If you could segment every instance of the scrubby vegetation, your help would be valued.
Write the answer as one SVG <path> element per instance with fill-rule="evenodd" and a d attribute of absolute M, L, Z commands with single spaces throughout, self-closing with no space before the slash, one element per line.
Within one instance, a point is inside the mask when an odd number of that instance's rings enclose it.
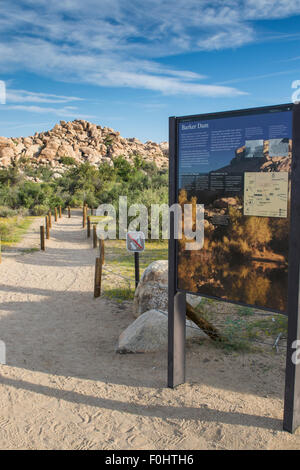
<path fill-rule="evenodd" d="M 27 208 L 31 213 L 42 212 L 43 208 L 52 209 L 57 205 L 79 207 L 85 202 L 91 207 L 96 207 L 101 203 L 109 203 L 117 205 L 119 196 L 128 196 L 128 204 L 142 202 L 146 205 L 153 203 L 162 203 L 167 202 L 167 191 L 168 183 L 166 170 L 160 170 L 152 163 L 147 163 L 137 155 L 133 166 L 121 156 L 114 160 L 114 166 L 105 163 L 96 168 L 88 163 L 73 165 L 59 178 L 53 179 L 53 170 L 49 167 L 42 167 L 34 168 L 27 165 L 22 165 L 0 170 L 0 205 L 4 206 L 9 209 L 17 210 L 21 208 Z M 39 181 L 28 181 L 28 176 Z"/>
<path fill-rule="evenodd" d="M 74 160 L 64 156 L 64 164 L 67 164 L 67 170 L 59 177 L 53 178 L 54 170 L 48 166 L 33 167 L 25 160 L 16 165 L 0 170 L 0 217 L 10 217 L 15 216 L 25 211 L 31 215 L 40 216 L 60 205 L 64 208 L 65 206 L 78 207 L 85 203 L 92 208 L 97 208 L 99 204 L 104 203 L 113 204 L 118 214 L 118 206 L 119 196 L 127 196 L 129 205 L 135 203 L 143 203 L 149 208 L 152 203 L 159 204 L 166 203 L 168 198 L 168 179 L 166 170 L 159 170 L 154 163 L 149 163 L 136 154 L 133 165 L 121 156 L 115 158 L 113 167 L 106 163 L 101 164 L 98 168 L 87 163 L 76 165 Z"/>

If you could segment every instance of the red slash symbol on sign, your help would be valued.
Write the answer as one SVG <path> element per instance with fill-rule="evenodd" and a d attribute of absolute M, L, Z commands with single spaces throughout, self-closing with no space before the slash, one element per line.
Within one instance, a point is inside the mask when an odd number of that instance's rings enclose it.
<path fill-rule="evenodd" d="M 128 236 L 140 249 L 144 249 L 143 248 L 137 241 L 138 240 L 135 240 L 128 232 Z"/>

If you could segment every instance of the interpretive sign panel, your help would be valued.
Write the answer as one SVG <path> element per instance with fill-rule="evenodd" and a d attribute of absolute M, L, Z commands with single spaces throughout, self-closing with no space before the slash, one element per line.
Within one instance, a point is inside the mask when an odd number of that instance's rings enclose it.
<path fill-rule="evenodd" d="M 179 239 L 177 245 L 177 286 L 178 290 L 285 313 L 287 309 L 289 234 L 290 220 L 290 192 L 292 149 L 292 105 L 284 105 L 267 108 L 259 108 L 251 110 L 176 118 L 177 202 L 183 206 L 188 203 L 204 205 L 204 244 L 200 250 L 186 250 L 186 238 Z"/>
<path fill-rule="evenodd" d="M 177 240 L 176 226 L 183 218 L 183 227 L 191 224 L 190 218 L 171 216 L 169 249 L 168 302 L 168 386 L 172 387 L 185 382 L 186 292 L 288 314 L 288 321 L 284 413 L 283 428 L 292 433 L 300 426 L 300 364 L 299 355 L 300 331 L 300 103 L 213 114 L 169 118 L 170 163 L 169 168 L 169 204 L 193 204 L 192 214 L 197 214 L 197 203 L 204 212 L 204 242 L 198 249 L 188 250 L 186 233 L 191 234 L 190 229 Z"/>

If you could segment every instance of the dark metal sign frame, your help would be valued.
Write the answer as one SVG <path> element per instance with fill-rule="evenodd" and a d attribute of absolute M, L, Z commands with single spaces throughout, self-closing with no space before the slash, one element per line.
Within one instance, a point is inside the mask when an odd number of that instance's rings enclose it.
<path fill-rule="evenodd" d="M 243 116 L 247 114 L 260 114 L 272 111 L 292 109 L 293 114 L 292 135 L 291 195 L 291 201 L 289 247 L 288 286 L 288 302 L 287 306 L 288 326 L 284 407 L 284 416 L 283 427 L 285 431 L 294 432 L 300 425 L 300 351 L 298 361 L 294 350 L 298 340 L 300 349 L 300 298 L 299 294 L 300 282 L 299 270 L 300 266 L 300 132 L 300 104 L 285 104 L 280 105 L 216 113 L 176 117 L 169 117 L 169 206 L 178 202 L 177 182 L 178 166 L 178 139 L 177 130 L 179 121 L 194 119 L 209 119 L 222 117 Z M 168 386 L 172 388 L 185 382 L 185 349 L 186 291 L 182 291 L 177 288 L 177 242 L 174 237 L 174 218 L 171 212 L 169 248 L 169 281 L 168 304 Z"/>

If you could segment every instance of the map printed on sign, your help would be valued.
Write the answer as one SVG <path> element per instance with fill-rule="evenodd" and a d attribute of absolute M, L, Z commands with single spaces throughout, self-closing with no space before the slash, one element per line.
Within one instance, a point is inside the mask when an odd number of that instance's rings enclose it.
<path fill-rule="evenodd" d="M 244 215 L 249 216 L 276 217 L 287 218 L 288 192 L 288 172 L 244 172 Z"/>

